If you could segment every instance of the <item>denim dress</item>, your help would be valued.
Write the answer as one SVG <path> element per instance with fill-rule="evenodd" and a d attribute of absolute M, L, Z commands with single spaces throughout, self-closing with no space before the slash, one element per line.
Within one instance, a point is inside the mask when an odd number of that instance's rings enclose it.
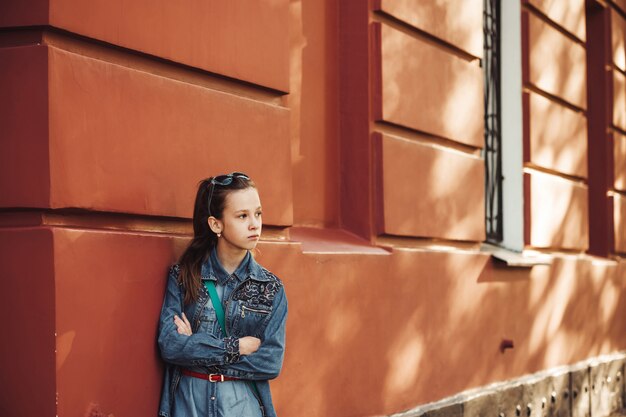
<path fill-rule="evenodd" d="M 181 416 L 190 417 L 202 417 L 212 415 L 220 417 L 263 417 L 260 406 L 259 400 L 245 381 L 227 381 L 216 383 L 183 374 L 174 398 L 174 409 L 178 412 L 172 417 L 178 417 L 179 411 Z M 248 253 L 233 274 L 229 275 L 221 265 L 214 250 L 211 254 L 210 259 L 213 271 L 217 279 L 216 289 L 221 301 L 228 297 L 238 282 L 237 277 L 244 277 L 247 270 L 250 254 Z M 216 318 L 216 314 L 210 298 L 205 303 L 199 331 L 214 334 L 220 334 L 221 328 Z M 204 373 L 204 368 L 192 368 L 193 371 Z"/>
<path fill-rule="evenodd" d="M 175 417 L 272 417 L 276 415 L 272 404 L 268 381 L 279 374 L 284 354 L 284 330 L 287 313 L 287 302 L 281 281 L 268 271 L 259 266 L 248 252 L 233 274 L 228 274 L 219 262 L 214 249 L 202 267 L 202 280 L 215 280 L 217 290 L 225 310 L 227 335 L 223 334 L 212 304 L 204 287 L 197 302 L 182 306 L 183 290 L 177 281 L 178 266 L 172 268 L 161 314 L 161 322 L 159 328 L 159 344 L 162 356 L 167 364 L 159 416 Z M 261 339 L 261 345 L 258 351 L 246 356 L 239 356 L 238 338 L 251 335 Z M 173 314 L 181 314 L 182 309 L 193 326 L 193 335 L 187 336 L 178 334 L 173 324 Z M 236 381 L 213 382 L 182 374 L 183 369 L 204 374 L 213 373 L 240 378 Z M 249 384 L 253 380 L 257 385 L 259 398 Z"/>

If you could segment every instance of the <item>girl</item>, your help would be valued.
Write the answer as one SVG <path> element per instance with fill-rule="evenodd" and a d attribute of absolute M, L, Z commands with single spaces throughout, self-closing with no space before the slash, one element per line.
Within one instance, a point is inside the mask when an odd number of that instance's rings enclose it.
<path fill-rule="evenodd" d="M 257 263 L 249 252 L 256 247 L 260 236 L 262 224 L 260 199 L 255 185 L 249 177 L 242 173 L 234 173 L 204 179 L 199 185 L 196 197 L 193 218 L 194 237 L 176 265 L 170 269 L 166 291 L 160 317 L 158 341 L 162 357 L 167 362 L 159 414 L 165 417 L 275 417 L 268 380 L 277 377 L 283 363 L 287 301 L 282 283 L 277 277 Z"/>

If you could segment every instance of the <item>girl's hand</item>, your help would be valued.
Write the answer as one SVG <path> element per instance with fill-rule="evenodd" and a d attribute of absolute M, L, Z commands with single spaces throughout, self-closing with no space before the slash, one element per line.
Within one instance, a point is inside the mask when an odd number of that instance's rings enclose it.
<path fill-rule="evenodd" d="M 246 336 L 239 339 L 239 349 L 240 355 L 248 355 L 255 352 L 259 349 L 261 341 L 257 338 L 250 336 Z"/>
<path fill-rule="evenodd" d="M 182 319 L 177 315 L 174 316 L 174 321 L 177 327 L 178 334 L 182 334 L 187 336 L 191 336 L 192 334 L 192 328 L 190 323 L 186 317 L 185 313 L 183 311 L 182 315 Z"/>

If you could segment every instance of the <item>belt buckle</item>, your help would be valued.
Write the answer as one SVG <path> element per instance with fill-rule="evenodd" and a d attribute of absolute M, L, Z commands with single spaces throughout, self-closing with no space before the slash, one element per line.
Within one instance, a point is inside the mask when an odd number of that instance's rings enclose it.
<path fill-rule="evenodd" d="M 212 382 L 224 382 L 224 375 L 218 374 L 209 374 L 209 381 Z"/>

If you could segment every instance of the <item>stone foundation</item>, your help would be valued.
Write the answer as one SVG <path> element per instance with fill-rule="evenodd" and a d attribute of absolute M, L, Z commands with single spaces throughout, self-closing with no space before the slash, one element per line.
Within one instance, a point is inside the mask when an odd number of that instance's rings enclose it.
<path fill-rule="evenodd" d="M 624 365 L 626 361 L 626 352 L 594 358 L 571 366 L 556 368 L 502 383 L 498 383 L 464 392 L 437 402 L 424 405 L 400 414 L 396 414 L 390 417 L 605 417 L 622 410 L 624 406 Z"/>

